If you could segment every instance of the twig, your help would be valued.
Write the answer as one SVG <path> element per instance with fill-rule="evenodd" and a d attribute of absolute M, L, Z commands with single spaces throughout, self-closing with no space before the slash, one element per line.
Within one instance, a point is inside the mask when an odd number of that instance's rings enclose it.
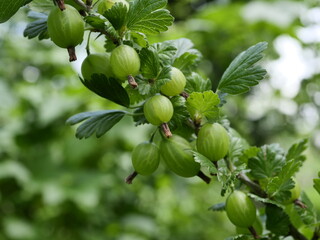
<path fill-rule="evenodd" d="M 196 175 L 199 177 L 205 182 L 208 184 L 211 182 L 211 178 L 210 178 L 207 176 L 201 171 L 198 171 L 200 172 Z"/>
<path fill-rule="evenodd" d="M 308 240 L 305 236 L 300 233 L 291 223 L 289 226 L 289 235 L 290 235 L 296 240 Z"/>
<path fill-rule="evenodd" d="M 267 197 L 267 193 L 262 190 L 260 186 L 249 179 L 245 174 L 241 173 L 238 175 L 238 179 L 240 180 L 250 188 L 251 188 L 252 191 L 257 195 L 263 198 L 265 198 Z"/>

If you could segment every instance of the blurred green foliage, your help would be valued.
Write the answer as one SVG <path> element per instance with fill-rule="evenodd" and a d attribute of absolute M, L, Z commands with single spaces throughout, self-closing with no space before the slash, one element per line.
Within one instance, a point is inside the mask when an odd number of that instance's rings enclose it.
<path fill-rule="evenodd" d="M 70 66 L 65 51 L 54 46 L 49 41 L 27 40 L 21 36 L 27 19 L 23 11 L 6 24 L 0 25 L 0 229 L 0 240 L 35 240 L 39 239 L 72 240 L 85 240 L 114 239 L 118 240 L 169 239 L 183 240 L 206 239 L 224 239 L 236 231 L 223 213 L 213 213 L 206 210 L 212 205 L 224 201 L 220 196 L 219 184 L 214 183 L 207 185 L 197 178 L 185 179 L 172 175 L 162 165 L 152 177 L 138 177 L 132 185 L 126 185 L 123 180 L 132 170 L 130 153 L 135 145 L 149 138 L 152 128 L 144 126 L 135 127 L 130 119 L 126 118 L 100 139 L 77 140 L 74 136 L 75 129 L 65 125 L 65 120 L 75 113 L 101 109 L 112 109 L 116 106 L 91 93 L 83 87 L 75 72 L 79 67 L 79 62 Z M 303 20 L 304 14 L 316 4 L 311 1 L 300 2 L 294 1 L 285 6 L 291 6 L 291 17 L 285 26 L 267 19 L 249 20 L 256 1 L 206 1 L 186 0 L 182 1 L 169 1 L 169 8 L 179 21 L 165 34 L 153 37 L 153 41 L 186 37 L 191 38 L 204 57 L 201 67 L 203 73 L 208 75 L 215 87 L 228 65 L 239 52 L 260 41 L 268 41 L 270 47 L 264 64 L 268 66 L 282 57 L 274 43 L 281 35 L 296 40 L 301 48 L 319 56 L 318 43 L 303 42 L 296 31 L 314 24 Z M 259 145 L 278 140 L 285 148 L 301 137 L 311 136 L 311 144 L 305 169 L 300 175 L 310 174 L 303 179 L 302 184 L 312 199 L 319 200 L 311 186 L 311 179 L 320 167 L 314 156 L 319 156 L 320 140 L 319 118 L 320 88 L 319 72 L 314 71 L 301 80 L 301 89 L 290 98 L 283 95 L 281 91 L 272 85 L 273 74 L 259 87 L 247 95 L 228 99 L 226 113 L 230 119 L 232 126 L 249 139 L 251 143 Z M 296 112 L 289 114 L 277 107 L 282 103 L 286 109 L 286 103 L 295 106 Z M 306 12 L 296 12 L 297 3 L 305 6 Z M 266 1 L 271 10 L 277 7 L 272 1 Z M 94 49 L 99 50 L 104 45 L 97 41 Z M 259 107 L 264 109 L 258 114 L 251 114 Z"/>

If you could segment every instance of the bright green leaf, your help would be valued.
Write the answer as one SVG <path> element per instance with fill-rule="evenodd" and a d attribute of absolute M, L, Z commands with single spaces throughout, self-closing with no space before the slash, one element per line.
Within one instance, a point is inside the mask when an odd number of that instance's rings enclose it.
<path fill-rule="evenodd" d="M 171 41 L 164 41 L 166 42 L 161 42 L 151 45 L 151 48 L 155 49 L 155 50 L 157 53 L 162 64 L 163 65 L 172 65 L 173 61 L 174 61 L 174 57 L 177 51 L 177 48 L 174 46 L 173 45 Z"/>
<path fill-rule="evenodd" d="M 320 179 L 313 179 L 314 185 L 314 187 L 319 194 L 320 194 Z"/>
<path fill-rule="evenodd" d="M 136 0 L 130 4 L 130 8 L 128 13 L 127 24 L 127 28 L 130 30 L 140 32 L 147 34 L 153 34 L 161 32 L 166 31 L 170 25 L 172 25 L 174 18 L 171 16 L 169 11 L 163 8 L 166 6 L 167 2 L 166 0 Z"/>
<path fill-rule="evenodd" d="M 185 53 L 175 60 L 173 66 L 181 70 L 184 74 L 188 75 L 189 74 L 194 70 L 195 70 L 202 56 L 199 51 L 194 50 L 193 51 L 187 52 Z"/>
<path fill-rule="evenodd" d="M 270 178 L 276 176 L 281 170 L 285 163 L 285 158 L 283 149 L 277 144 L 273 144 L 269 145 L 265 145 L 261 147 L 259 152 L 256 157 L 251 158 L 248 162 L 248 166 L 251 170 L 251 172 L 250 172 L 252 176 L 258 179 Z"/>
<path fill-rule="evenodd" d="M 291 195 L 290 190 L 295 187 L 294 186 L 295 184 L 293 180 L 289 178 L 290 179 L 285 179 L 285 180 L 279 177 L 275 177 L 268 183 L 267 188 L 267 192 L 271 199 L 272 198 L 273 198 L 278 201 L 282 202 L 290 198 Z"/>
<path fill-rule="evenodd" d="M 189 112 L 192 119 L 201 119 L 205 117 L 209 120 L 213 120 L 218 118 L 219 116 L 219 110 L 218 106 L 220 102 L 218 95 L 214 93 L 214 92 L 210 90 L 211 91 L 206 91 L 202 93 L 196 92 L 191 93 L 187 100 L 187 108 Z"/>
<path fill-rule="evenodd" d="M 211 161 L 206 157 L 199 153 L 195 151 L 192 151 L 194 158 L 195 162 L 196 162 L 200 163 L 201 167 L 207 169 L 210 174 L 218 174 L 217 168 L 215 166 L 212 161 Z"/>
<path fill-rule="evenodd" d="M 127 13 L 128 9 L 127 9 L 126 5 L 120 2 L 116 2 L 111 8 L 104 12 L 103 16 L 107 18 L 114 28 L 116 30 L 117 30 L 121 29 L 124 25 L 126 21 Z"/>
<path fill-rule="evenodd" d="M 295 204 L 294 205 L 294 209 L 298 214 L 302 222 L 306 225 L 313 226 L 317 221 L 317 219 L 316 212 L 312 203 L 306 194 L 303 192 L 301 195 L 301 200 L 304 204 L 306 207 L 307 208 L 302 208 L 299 206 Z"/>
<path fill-rule="evenodd" d="M 262 59 L 263 56 L 262 53 L 267 47 L 267 42 L 260 42 L 240 54 L 235 58 L 227 69 L 224 73 L 220 81 L 218 86 L 218 90 L 226 93 L 233 94 L 240 94 L 249 91 L 250 87 L 258 84 L 260 80 L 262 80 L 266 74 L 266 70 L 258 66 L 254 66 L 255 63 Z"/>
<path fill-rule="evenodd" d="M 192 72 L 192 74 L 187 77 L 187 81 L 185 89 L 186 92 L 190 94 L 193 92 L 202 92 L 206 91 L 211 90 L 212 86 L 210 79 L 201 77 L 198 73 Z"/>

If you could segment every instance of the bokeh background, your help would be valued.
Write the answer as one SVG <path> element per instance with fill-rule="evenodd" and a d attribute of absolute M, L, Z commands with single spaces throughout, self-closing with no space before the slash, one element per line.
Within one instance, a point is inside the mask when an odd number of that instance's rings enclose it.
<path fill-rule="evenodd" d="M 132 185 L 125 184 L 124 179 L 132 170 L 130 153 L 136 144 L 149 138 L 152 127 L 144 126 L 135 127 L 131 119 L 127 117 L 100 139 L 92 137 L 85 140 L 75 139 L 75 128 L 64 124 L 67 118 L 78 112 L 117 108 L 117 106 L 95 95 L 86 89 L 78 79 L 79 65 L 85 56 L 84 46 L 78 47 L 79 62 L 69 64 L 66 51 L 55 46 L 49 41 L 29 40 L 23 37 L 23 31 L 27 23 L 32 20 L 27 18 L 27 8 L 23 8 L 8 22 L 0 25 L 0 240 L 163 240 L 223 239 L 235 233 L 235 229 L 223 213 L 207 211 L 211 205 L 225 201 L 220 195 L 220 184 L 214 181 L 207 185 L 197 178 L 185 179 L 174 175 L 161 166 L 152 177 L 137 177 Z M 228 102 L 224 110 L 232 125 L 253 145 L 259 146 L 278 141 L 285 149 L 302 138 L 309 138 L 308 158 L 297 178 L 303 189 L 313 201 L 320 213 L 320 198 L 312 187 L 312 180 L 320 169 L 320 50 L 320 0 L 290 1 L 277 0 L 273 1 L 218 0 L 214 1 L 194 0 L 169 1 L 168 7 L 177 20 L 169 31 L 158 36 L 152 36 L 150 41 L 155 42 L 183 37 L 190 38 L 204 56 L 199 68 L 209 76 L 215 88 L 224 71 L 235 56 L 250 46 L 261 41 L 268 41 L 269 47 L 261 64 L 268 70 L 268 77 L 247 94 L 228 98 Z M 93 45 L 94 51 L 103 51 L 103 42 L 96 40 Z"/>

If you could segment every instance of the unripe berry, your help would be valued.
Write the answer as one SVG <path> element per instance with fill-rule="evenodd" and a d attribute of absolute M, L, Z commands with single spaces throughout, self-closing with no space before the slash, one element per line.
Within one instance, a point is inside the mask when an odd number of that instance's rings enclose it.
<path fill-rule="evenodd" d="M 58 8 L 53 8 L 49 14 L 47 23 L 48 31 L 50 37 L 53 42 L 58 46 L 62 48 L 68 48 L 70 56 L 70 61 L 76 60 L 74 51 L 74 47 L 79 44 L 83 41 L 84 29 L 84 22 L 81 16 L 77 10 L 73 7 L 69 5 L 65 4 L 65 10 L 62 11 Z M 71 55 L 74 54 L 74 56 Z"/>
<path fill-rule="evenodd" d="M 253 224 L 256 220 L 256 208 L 254 204 L 250 198 L 244 193 L 240 191 L 237 190 L 232 193 L 231 193 L 227 199 L 225 208 L 226 210 L 227 215 L 230 221 L 235 225 L 239 227 L 242 227 L 247 228 L 253 225 Z"/>
<path fill-rule="evenodd" d="M 169 122 L 173 115 L 173 110 L 174 112 L 173 106 L 171 102 L 167 97 L 160 95 L 155 95 L 147 100 L 144 105 L 144 109 L 143 107 L 145 117 L 148 121 L 149 122 L 154 125 L 162 125 L 160 124 L 165 123 Z"/>
<path fill-rule="evenodd" d="M 140 59 L 138 54 L 135 50 L 135 49 L 127 45 L 120 45 L 112 51 L 110 60 L 111 64 L 111 67 L 114 74 L 118 79 L 122 81 L 126 80 L 130 76 L 134 76 L 138 74 L 140 69 Z"/>
<path fill-rule="evenodd" d="M 148 142 L 144 142 L 136 146 L 132 152 L 132 163 L 135 170 L 138 174 L 144 175 L 146 176 L 151 174 L 158 168 L 160 159 L 160 156 L 158 147 L 153 143 Z"/>
<path fill-rule="evenodd" d="M 173 135 L 170 139 L 163 139 L 160 144 L 160 152 L 161 158 L 169 169 L 178 175 L 184 177 L 192 177 L 198 174 L 200 170 L 200 164 L 194 161 L 193 155 L 191 151 L 192 147 L 188 141 L 181 137 L 177 135 Z"/>
<path fill-rule="evenodd" d="M 96 54 L 91 54 L 87 56 L 83 62 L 81 67 L 81 71 L 83 78 L 87 80 L 91 80 L 92 75 L 95 74 L 103 74 L 108 77 L 109 77 L 113 76 L 110 64 L 110 58 L 111 54 L 109 53 L 98 53 Z"/>
<path fill-rule="evenodd" d="M 161 92 L 166 95 L 169 96 L 174 96 L 180 94 L 184 90 L 186 83 L 186 79 L 183 73 L 178 69 L 174 67 L 173 66 L 170 73 L 171 75 L 171 80 L 165 83 L 161 88 Z"/>
<path fill-rule="evenodd" d="M 217 161 L 225 157 L 229 150 L 230 140 L 227 132 L 225 128 L 221 125 L 217 123 L 211 124 L 212 123 L 208 123 L 201 127 L 201 128 L 198 134 L 197 143 L 197 148 L 198 152 L 210 159 L 212 161 Z"/>

